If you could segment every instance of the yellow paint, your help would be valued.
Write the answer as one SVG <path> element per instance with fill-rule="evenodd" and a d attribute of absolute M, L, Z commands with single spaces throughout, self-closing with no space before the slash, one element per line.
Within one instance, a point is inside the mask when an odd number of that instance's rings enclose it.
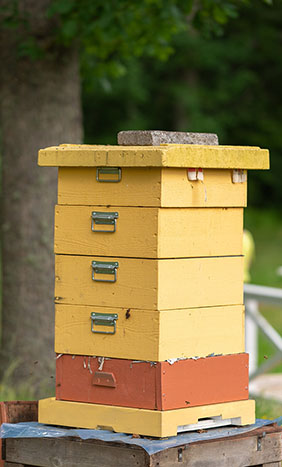
<path fill-rule="evenodd" d="M 106 306 L 159 310 L 168 309 L 240 304 L 243 303 L 243 256 L 199 258 L 167 259 L 158 260 L 152 259 L 144 259 L 83 256 L 56 255 L 55 264 L 55 293 L 56 301 L 63 304 Z M 99 261 L 106 261 L 118 262 L 117 279 L 114 283 L 92 281 L 92 260 Z M 98 274 L 97 279 L 112 279 L 113 276 Z"/>
<path fill-rule="evenodd" d="M 121 181 L 117 183 L 106 183 L 96 182 L 96 168 L 72 168 L 65 167 L 59 168 L 58 177 L 58 203 L 70 205 L 131 206 L 141 206 L 148 207 L 152 206 L 169 207 L 246 207 L 246 197 L 247 183 L 232 183 L 232 170 L 218 170 L 210 169 L 204 170 L 204 181 L 188 181 L 187 170 L 182 168 L 123 168 Z"/>
<path fill-rule="evenodd" d="M 148 436 L 161 437 L 176 436 L 178 426 L 187 425 L 197 423 L 199 419 L 221 416 L 222 419 L 237 418 L 241 418 L 240 424 L 245 425 L 255 423 L 255 404 L 254 400 L 237 401 L 220 404 L 216 404 L 180 409 L 165 411 L 159 411 L 111 406 L 55 400 L 55 398 L 47 398 L 39 401 L 39 412 L 38 417 L 39 423 L 94 429 L 109 429 L 116 432 L 129 433 L 133 433 Z"/>
<path fill-rule="evenodd" d="M 205 209 L 195 208 L 180 209 L 138 208 L 116 207 L 113 211 L 118 213 L 118 218 L 116 222 L 116 231 L 112 233 L 95 232 L 91 231 L 91 215 L 92 211 L 101 212 L 113 212 L 112 208 L 97 206 L 65 206 L 57 205 L 55 209 L 55 253 L 60 254 L 137 257 L 144 258 L 163 258 L 242 255 L 243 213 L 243 208 L 209 208 Z M 95 229 L 113 231 L 113 225 L 95 225 Z"/>
<path fill-rule="evenodd" d="M 159 220 L 158 229 L 158 258 L 220 256 L 242 255 L 243 208 L 207 208 L 169 209 L 158 209 Z"/>
<path fill-rule="evenodd" d="M 204 181 L 188 181 L 187 176 L 187 171 L 182 169 L 163 169 L 161 183 L 162 192 L 161 194 L 162 206 L 174 207 L 177 200 L 178 207 L 190 206 L 193 207 L 242 207 L 247 205 L 247 182 L 234 184 L 232 181 L 232 170 L 218 170 L 208 169 L 203 171 L 204 177 Z"/>
<path fill-rule="evenodd" d="M 39 150 L 38 164 L 42 166 L 81 167 L 113 166 L 124 167 L 188 167 L 214 168 L 269 169 L 269 154 L 268 150 L 252 147 L 230 146 L 180 145 L 140 146 L 121 146 L 62 145 Z"/>
<path fill-rule="evenodd" d="M 196 356 L 204 357 L 211 354 L 231 354 L 244 352 L 244 313 L 243 306 L 212 307 L 204 308 L 161 311 L 130 309 L 130 316 L 126 318 L 127 309 L 113 308 L 102 308 L 86 306 L 56 305 L 55 326 L 55 352 L 59 354 L 92 355 L 136 360 L 159 361 L 175 358 L 190 358 Z M 112 335 L 100 334 L 92 334 L 90 312 L 118 314 L 116 325 L 116 333 Z M 95 326 L 95 330 L 110 331 L 114 328 L 99 326 Z"/>

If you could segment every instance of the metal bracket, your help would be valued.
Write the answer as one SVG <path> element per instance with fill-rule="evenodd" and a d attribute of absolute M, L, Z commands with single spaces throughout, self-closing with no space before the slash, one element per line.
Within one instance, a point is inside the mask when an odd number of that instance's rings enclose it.
<path fill-rule="evenodd" d="M 92 333 L 101 334 L 111 334 L 111 335 L 115 334 L 116 330 L 116 322 L 118 318 L 118 314 L 100 313 L 92 312 L 90 316 L 91 320 L 91 329 Z M 98 331 L 94 329 L 94 325 L 101 326 L 106 326 L 110 327 L 111 325 L 114 329 L 111 331 Z"/>
<path fill-rule="evenodd" d="M 92 261 L 92 280 L 98 282 L 109 282 L 113 283 L 116 282 L 117 278 L 117 268 L 119 267 L 119 263 L 117 262 L 104 262 Z M 97 279 L 94 274 L 107 274 L 114 275 L 114 279 L 113 280 L 103 279 Z"/>
<path fill-rule="evenodd" d="M 105 167 L 98 167 L 96 170 L 96 178 L 97 182 L 110 183 L 117 183 L 121 181 L 121 168 Z M 118 177 L 116 178 L 108 178 L 106 179 L 100 178 L 100 175 L 115 175 Z"/>
<path fill-rule="evenodd" d="M 95 232 L 114 233 L 116 230 L 116 220 L 119 216 L 118 212 L 99 212 L 93 211 L 91 217 L 92 217 L 91 228 L 92 231 Z M 114 226 L 112 230 L 105 230 L 95 229 L 95 225 L 112 225 Z"/>
<path fill-rule="evenodd" d="M 262 449 L 262 442 L 261 442 L 264 437 L 266 436 L 266 432 L 263 432 L 262 435 L 258 436 L 257 441 L 257 451 L 261 451 Z"/>

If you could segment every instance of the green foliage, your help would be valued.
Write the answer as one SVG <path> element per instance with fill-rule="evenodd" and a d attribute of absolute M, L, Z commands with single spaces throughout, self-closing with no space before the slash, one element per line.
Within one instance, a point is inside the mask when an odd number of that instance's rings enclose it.
<path fill-rule="evenodd" d="M 87 75 L 94 71 L 95 75 L 99 77 L 105 76 L 118 77 L 126 73 L 128 61 L 135 57 L 143 56 L 156 58 L 162 61 L 166 60 L 173 53 L 172 38 L 179 33 L 196 28 L 206 35 L 213 33 L 220 34 L 228 20 L 237 16 L 238 7 L 248 0 L 233 1 L 213 0 L 192 1 L 172 0 L 118 0 L 99 1 L 85 0 L 53 0 L 48 12 L 49 16 L 59 18 L 59 27 L 56 32 L 57 41 L 65 46 L 69 46 L 75 42 L 80 46 L 83 73 Z"/>
<path fill-rule="evenodd" d="M 48 41 L 42 41 L 41 32 L 36 34 L 34 28 L 29 27 L 33 20 L 31 11 L 19 0 L 3 1 L 0 10 L 0 26 L 8 28 L 14 28 L 19 36 L 20 48 L 20 56 L 25 55 L 33 59 L 43 58 L 47 51 L 54 53 L 55 47 L 79 47 L 82 65 L 85 74 L 94 72 L 96 76 L 110 75 L 112 77 L 123 76 L 126 72 L 126 64 L 131 58 L 145 56 L 165 60 L 174 52 L 171 43 L 173 37 L 181 32 L 198 28 L 205 35 L 214 34 L 220 35 L 227 21 L 237 17 L 237 12 L 241 5 L 245 4 L 249 0 L 175 0 L 123 0 L 95 0 L 52 0 L 46 13 L 53 27 Z"/>
<path fill-rule="evenodd" d="M 249 204 L 260 206 L 272 205 L 281 206 L 282 194 L 280 179 L 282 168 L 281 148 L 282 144 L 282 133 L 280 127 L 282 119 L 282 107 L 276 104 L 282 99 L 282 67 L 277 47 L 281 40 L 280 20 L 282 13 L 282 1 L 275 3 L 272 7 L 262 2 L 241 7 L 239 19 L 230 22 L 222 37 L 211 36 L 208 38 L 194 30 L 189 34 L 185 31 L 175 36 L 172 42 L 174 52 L 165 63 L 149 58 L 132 58 L 126 63 L 127 75 L 114 80 L 109 76 L 97 77 L 88 73 L 83 75 L 83 94 L 86 142 L 107 143 L 115 142 L 116 131 L 124 129 L 157 129 L 217 132 L 221 144 L 258 146 L 270 149 L 272 171 L 249 171 Z"/>

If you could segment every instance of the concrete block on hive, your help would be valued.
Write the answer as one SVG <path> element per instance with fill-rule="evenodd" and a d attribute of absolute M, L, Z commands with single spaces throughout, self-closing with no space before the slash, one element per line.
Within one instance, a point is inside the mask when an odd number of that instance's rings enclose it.
<path fill-rule="evenodd" d="M 151 362 L 131 360 L 112 359 L 101 357 L 65 355 L 57 355 L 56 368 L 56 400 L 64 400 L 147 409 L 168 410 L 248 399 L 248 354 L 240 354 L 189 359 L 183 359 L 165 362 Z"/>
<path fill-rule="evenodd" d="M 122 131 L 118 133 L 117 138 L 119 145 L 131 146 L 147 146 L 145 145 L 153 146 L 157 146 L 163 144 L 189 144 L 212 145 L 218 145 L 218 138 L 217 134 L 207 133 L 179 132 L 156 130 L 134 131 Z"/>

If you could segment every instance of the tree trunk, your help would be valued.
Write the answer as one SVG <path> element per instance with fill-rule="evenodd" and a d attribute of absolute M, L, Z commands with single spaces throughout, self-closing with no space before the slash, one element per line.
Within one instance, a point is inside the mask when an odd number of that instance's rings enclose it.
<path fill-rule="evenodd" d="M 65 143 L 79 143 L 82 139 L 82 128 L 79 69 L 77 54 L 73 51 L 63 51 L 33 62 L 25 58 L 19 59 L 15 48 L 11 49 L 11 43 L 2 42 L 0 47 L 1 69 L 0 75 L 1 97 L 0 110 L 2 168 L 2 269 L 3 279 L 2 294 L 3 298 L 2 315 L 2 347 L 0 359 L 2 378 L 5 371 L 15 369 L 10 380 L 10 384 L 28 383 L 35 390 L 34 397 L 44 394 L 48 395 L 53 387 L 55 362 L 53 341 L 54 333 L 54 307 L 53 303 L 54 291 L 53 228 L 54 206 L 56 199 L 57 170 L 53 168 L 41 168 L 37 166 L 37 153 L 40 148 Z"/>

